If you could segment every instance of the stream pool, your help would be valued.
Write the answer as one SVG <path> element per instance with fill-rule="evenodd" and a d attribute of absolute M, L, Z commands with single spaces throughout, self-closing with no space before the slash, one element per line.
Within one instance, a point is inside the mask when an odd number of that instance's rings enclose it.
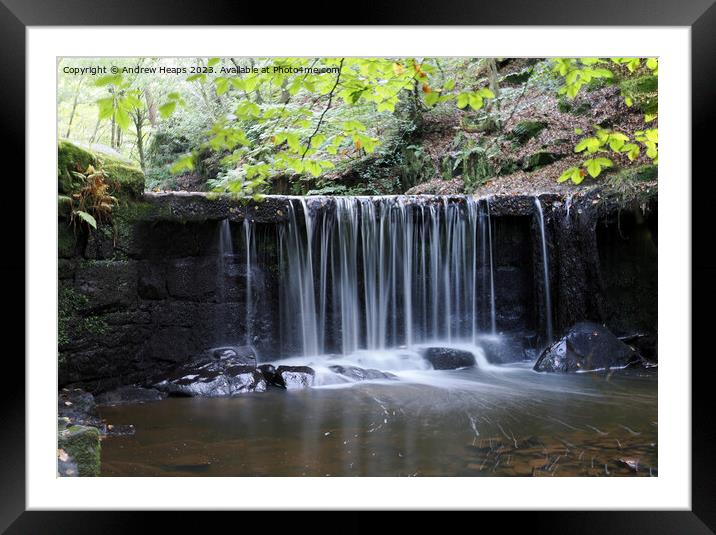
<path fill-rule="evenodd" d="M 170 398 L 155 402 L 101 407 L 101 415 L 108 424 L 135 426 L 132 436 L 108 436 L 102 443 L 102 476 L 656 476 L 658 472 L 657 370 L 623 370 L 613 373 L 549 374 L 532 372 L 530 362 L 447 371 L 409 370 L 394 372 L 398 380 L 326 385 L 292 392 L 271 387 L 264 393 L 250 393 L 231 398 Z"/>

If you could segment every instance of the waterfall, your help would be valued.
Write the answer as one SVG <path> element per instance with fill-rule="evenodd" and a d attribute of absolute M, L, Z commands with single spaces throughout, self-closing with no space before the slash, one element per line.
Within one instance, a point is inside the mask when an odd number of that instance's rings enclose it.
<path fill-rule="evenodd" d="M 547 342 L 550 343 L 553 339 L 552 315 L 551 296 L 549 278 L 549 266 L 545 230 L 544 217 L 541 203 L 538 197 L 535 197 L 535 204 L 538 217 L 538 221 L 541 237 L 541 243 L 543 266 L 545 308 L 546 328 L 546 334 Z"/>
<path fill-rule="evenodd" d="M 278 230 L 282 287 L 282 342 L 307 355 L 316 355 L 328 352 L 350 354 L 360 350 L 380 350 L 441 340 L 453 342 L 473 342 L 482 332 L 496 332 L 493 250 L 488 204 L 470 197 L 458 199 L 433 197 L 428 200 L 411 197 L 345 197 L 311 199 L 296 197 L 289 200 L 287 224 Z"/>
<path fill-rule="evenodd" d="M 254 226 L 247 217 L 243 223 L 244 237 L 246 276 L 245 297 L 246 305 L 245 320 L 246 344 L 251 345 L 253 341 L 252 336 L 253 298 L 252 285 L 252 277 L 253 263 L 252 258 L 256 255 L 253 254 L 254 244 Z"/>
<path fill-rule="evenodd" d="M 224 219 L 219 223 L 218 244 L 217 248 L 216 299 L 218 303 L 226 303 L 228 299 L 227 284 L 227 275 L 230 271 L 230 266 L 234 259 L 234 255 L 230 223 L 228 219 Z M 235 331 L 235 323 L 234 318 L 230 317 L 225 307 L 217 307 L 215 316 L 216 330 L 215 335 L 217 343 L 222 343 Z"/>
<path fill-rule="evenodd" d="M 488 223 L 487 224 L 488 242 L 490 269 L 490 301 L 491 323 L 491 330 L 492 334 L 496 334 L 496 311 L 495 300 L 494 279 L 494 275 L 492 239 L 492 228 L 490 214 L 489 198 L 487 198 L 485 203 L 486 205 L 487 219 Z"/>
<path fill-rule="evenodd" d="M 226 291 L 225 276 L 227 265 L 227 259 L 233 258 L 233 248 L 230 225 L 228 219 L 223 219 L 220 224 L 219 229 L 218 260 L 217 287 L 220 301 L 224 302 L 226 298 Z"/>

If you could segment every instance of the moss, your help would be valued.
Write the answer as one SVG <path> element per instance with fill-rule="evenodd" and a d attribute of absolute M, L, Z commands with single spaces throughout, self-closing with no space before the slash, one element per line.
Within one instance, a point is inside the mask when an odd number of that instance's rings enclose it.
<path fill-rule="evenodd" d="M 69 194 L 75 191 L 81 187 L 83 183 L 80 179 L 73 175 L 72 172 L 84 173 L 90 165 L 97 166 L 98 162 L 96 155 L 66 140 L 60 140 L 58 143 L 58 165 L 57 169 L 58 177 L 58 190 L 60 193 Z"/>
<path fill-rule="evenodd" d="M 73 459 L 76 463 L 78 468 L 78 472 L 80 476 L 91 477 L 100 475 L 100 455 L 101 451 L 100 436 L 99 430 L 93 427 L 89 427 L 77 425 L 73 425 L 60 432 L 58 439 L 58 447 L 64 449 Z"/>
<path fill-rule="evenodd" d="M 647 75 L 636 78 L 622 81 L 620 85 L 623 94 L 632 98 L 635 107 L 645 113 L 655 113 L 658 109 L 658 80 L 656 76 L 650 75 Z"/>
<path fill-rule="evenodd" d="M 143 171 L 138 167 L 102 156 L 102 161 L 101 168 L 107 175 L 109 181 L 114 183 L 118 190 L 120 196 L 128 196 L 134 198 L 140 197 L 144 191 L 145 187 L 145 179 Z"/>
<path fill-rule="evenodd" d="M 118 196 L 139 197 L 145 190 L 145 179 L 144 174 L 140 168 L 128 161 L 124 161 L 113 156 L 103 153 L 95 153 L 74 144 L 66 140 L 61 140 L 58 144 L 58 189 L 60 193 L 70 194 L 78 190 L 84 183 L 71 172 L 85 173 L 90 165 L 106 172 L 110 180 L 116 184 Z"/>
<path fill-rule="evenodd" d="M 532 68 L 528 68 L 521 71 L 511 73 L 504 76 L 500 81 L 500 82 L 508 84 L 512 84 L 517 85 L 526 83 L 532 74 Z"/>
<path fill-rule="evenodd" d="M 101 335 L 105 333 L 109 325 L 101 318 L 97 316 L 89 316 L 83 320 L 82 325 L 82 329 L 88 333 L 95 335 Z"/>
<path fill-rule="evenodd" d="M 523 162 L 523 169 L 526 171 L 532 171 L 540 168 L 546 165 L 548 165 L 561 158 L 561 156 L 557 154 L 546 151 L 539 151 L 526 157 Z"/>
<path fill-rule="evenodd" d="M 70 258 L 76 255 L 77 247 L 77 238 L 75 231 L 71 225 L 64 221 L 58 221 L 58 254 L 59 258 Z"/>
<path fill-rule="evenodd" d="M 578 103 L 574 102 L 566 97 L 561 97 L 558 101 L 557 106 L 559 111 L 563 113 L 568 113 L 579 116 L 584 116 L 591 108 L 591 104 L 586 101 Z"/>
<path fill-rule="evenodd" d="M 61 285 L 58 295 L 58 345 L 61 347 L 67 344 L 79 335 L 78 326 L 78 314 L 89 302 L 87 297 L 77 292 L 73 289 L 67 286 Z"/>
<path fill-rule="evenodd" d="M 624 181 L 648 181 L 656 179 L 658 174 L 658 166 L 654 165 L 644 165 L 635 167 L 623 169 L 617 172 L 611 179 L 613 181 L 623 182 Z"/>
<path fill-rule="evenodd" d="M 542 130 L 548 126 L 546 122 L 540 121 L 521 121 L 515 125 L 515 126 L 510 132 L 507 137 L 516 140 L 518 143 L 523 144 L 529 140 L 537 136 Z"/>

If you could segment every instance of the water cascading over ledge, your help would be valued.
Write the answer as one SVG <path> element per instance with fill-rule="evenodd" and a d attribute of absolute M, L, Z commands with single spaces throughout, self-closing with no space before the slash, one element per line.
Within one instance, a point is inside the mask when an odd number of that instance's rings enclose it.
<path fill-rule="evenodd" d="M 383 349 L 439 340 L 450 342 L 473 342 L 480 334 L 496 332 L 496 317 L 492 233 L 488 200 L 477 200 L 467 196 L 460 203 L 444 198 L 428 202 L 402 197 L 338 197 L 330 200 L 331 206 L 305 198 L 293 199 L 289 205 L 288 223 L 278 229 L 282 271 L 281 308 L 282 340 L 299 340 L 301 354 L 312 355 L 334 352 L 349 354 L 361 349 Z"/>
<path fill-rule="evenodd" d="M 647 209 L 603 202 L 597 195 L 576 197 L 572 202 L 557 194 L 540 195 L 545 235 L 542 241 L 534 195 L 494 196 L 488 201 L 462 196 L 411 196 L 356 198 L 268 196 L 260 202 L 246 202 L 226 195 L 176 192 L 146 194 L 135 204 L 117 209 L 114 235 L 75 233 L 60 220 L 59 297 L 82 295 L 86 302 L 63 319 L 68 326 L 78 326 L 59 347 L 67 365 L 60 368 L 60 385 L 80 382 L 92 390 L 141 381 L 217 345 L 253 343 L 262 359 L 304 354 L 304 340 L 327 353 L 339 354 L 351 349 L 423 343 L 428 337 L 469 341 L 473 335 L 497 331 L 540 347 L 546 339 L 544 247 L 547 252 L 554 337 L 575 322 L 587 319 L 605 323 L 619 335 L 647 331 L 656 319 L 656 304 L 645 297 L 656 283 L 654 254 L 641 254 L 655 249 L 656 192 Z M 306 213 L 311 227 L 311 277 L 298 277 L 309 259 L 289 253 L 289 246 L 307 252 Z M 312 285 L 314 299 L 295 300 L 297 289 Z M 302 309 L 314 322 L 303 337 Z M 462 310 L 460 317 L 446 318 L 445 310 Z M 622 249 L 630 252 L 627 263 L 612 261 L 623 256 Z M 440 235 L 440 246 L 432 256 L 436 246 L 430 237 Z M 521 349 L 506 357 L 522 359 Z M 638 310 L 639 322 L 632 321 L 632 312 Z M 84 325 L 98 326 L 96 331 L 85 330 Z M 403 313 L 404 302 L 413 304 Z"/>

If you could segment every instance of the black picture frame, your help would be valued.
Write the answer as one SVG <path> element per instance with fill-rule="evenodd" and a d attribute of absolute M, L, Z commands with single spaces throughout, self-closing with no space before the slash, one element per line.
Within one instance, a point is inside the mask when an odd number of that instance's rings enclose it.
<path fill-rule="evenodd" d="M 125 532 L 148 524 L 130 512 L 29 512 L 25 510 L 25 366 L 19 355 L 24 354 L 25 296 L 18 281 L 33 282 L 26 274 L 24 220 L 26 202 L 24 188 L 17 187 L 20 178 L 40 180 L 24 175 L 26 88 L 26 30 L 27 26 L 279 24 L 316 24 L 316 13 L 337 13 L 328 3 L 295 4 L 278 8 L 262 3 L 177 1 L 107 0 L 0 0 L 0 48 L 4 60 L 0 74 L 0 123 L 6 138 L 2 150 L 5 161 L 12 154 L 12 169 L 3 164 L 3 178 L 12 180 L 12 189 L 6 188 L 4 248 L 0 266 L 8 290 L 14 289 L 14 302 L 5 304 L 5 336 L 18 344 L 14 351 L 6 349 L 3 366 L 2 439 L 0 443 L 0 529 L 12 533 L 103 533 Z M 687 26 L 691 28 L 692 120 L 692 161 L 696 182 L 684 176 L 684 187 L 692 188 L 692 214 L 673 214 L 673 217 L 692 217 L 692 298 L 692 323 L 693 341 L 705 340 L 714 314 L 708 309 L 715 294 L 716 263 L 710 250 L 712 227 L 709 211 L 714 187 L 712 159 L 714 135 L 716 96 L 713 83 L 716 78 L 716 5 L 713 0 L 645 0 L 627 3 L 622 0 L 601 0 L 597 2 L 513 0 L 486 3 L 445 0 L 438 5 L 402 0 L 388 4 L 367 2 L 341 22 L 353 24 L 615 26 Z M 510 525 L 523 520 L 531 531 L 548 529 L 553 533 L 710 533 L 716 532 L 716 469 L 710 453 L 716 440 L 709 393 L 713 358 L 711 350 L 699 354 L 693 344 L 692 378 L 692 510 L 687 512 L 568 512 L 510 513 Z M 341 524 L 354 532 L 369 529 L 377 522 L 368 515 L 350 514 L 355 519 Z M 173 514 L 171 520 L 161 519 L 164 530 L 175 524 L 195 531 L 182 514 Z M 247 516 L 248 524 L 265 525 L 267 517 Z M 225 515 L 202 519 L 204 530 Z M 411 521 L 420 526 L 422 515 L 413 515 Z"/>

